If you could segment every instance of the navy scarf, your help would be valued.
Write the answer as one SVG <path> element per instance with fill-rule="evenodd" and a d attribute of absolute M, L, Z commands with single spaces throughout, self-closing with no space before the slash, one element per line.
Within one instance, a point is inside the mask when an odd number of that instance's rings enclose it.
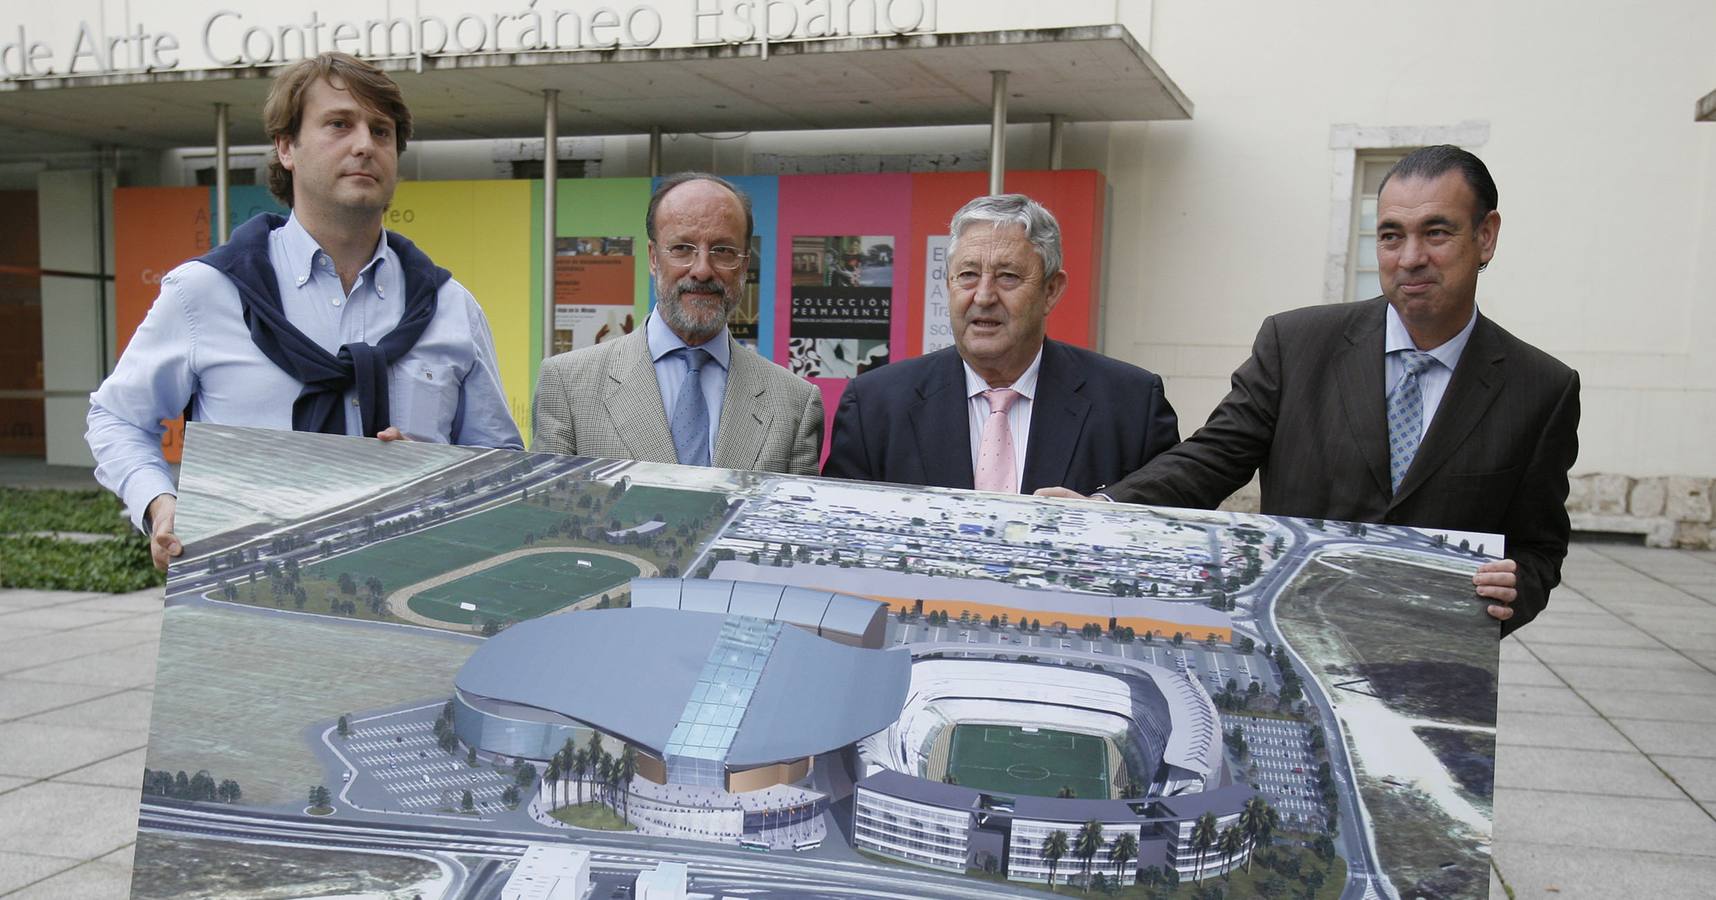
<path fill-rule="evenodd" d="M 236 229 L 228 242 L 199 259 L 227 276 L 237 289 L 247 327 L 256 346 L 271 361 L 305 385 L 293 408 L 294 431 L 346 434 L 346 414 L 341 401 L 346 390 L 355 387 L 360 408 L 363 436 L 370 437 L 391 425 L 388 382 L 388 366 L 413 348 L 436 313 L 438 290 L 451 276 L 402 236 L 388 231 L 385 238 L 402 265 L 406 295 L 403 314 L 395 328 L 374 345 L 361 342 L 343 345 L 335 356 L 307 337 L 287 319 L 269 254 L 269 234 L 287 223 L 285 218 L 262 212 Z"/>

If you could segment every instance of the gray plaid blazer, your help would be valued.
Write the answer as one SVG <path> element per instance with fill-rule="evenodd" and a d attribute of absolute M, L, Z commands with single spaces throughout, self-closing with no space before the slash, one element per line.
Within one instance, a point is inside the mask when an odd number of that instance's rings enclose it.
<path fill-rule="evenodd" d="M 674 464 L 676 455 L 643 327 L 615 341 L 552 356 L 542 364 L 533 405 L 532 451 Z M 729 338 L 730 364 L 712 463 L 714 467 L 805 475 L 816 475 L 824 428 L 824 412 L 818 388 Z"/>

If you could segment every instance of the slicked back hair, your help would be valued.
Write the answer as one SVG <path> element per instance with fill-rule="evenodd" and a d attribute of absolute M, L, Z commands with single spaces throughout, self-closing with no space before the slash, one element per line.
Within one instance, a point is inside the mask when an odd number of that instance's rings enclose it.
<path fill-rule="evenodd" d="M 295 63 L 279 73 L 275 78 L 263 110 L 265 129 L 271 141 L 283 136 L 295 142 L 301 127 L 305 98 L 310 87 L 321 79 L 344 89 L 365 109 L 393 121 L 397 152 L 402 155 L 412 132 L 412 117 L 397 84 L 381 69 L 350 54 L 330 51 Z M 267 167 L 268 188 L 274 197 L 289 208 L 293 205 L 293 174 L 280 163 L 277 153 L 272 153 Z"/>
<path fill-rule="evenodd" d="M 1456 146 L 1443 144 L 1425 147 L 1414 151 L 1396 163 L 1384 176 L 1379 186 L 1378 193 L 1395 177 L 1425 179 L 1435 179 L 1450 171 L 1459 171 L 1476 198 L 1473 225 L 1477 228 L 1489 213 L 1498 207 L 1498 189 L 1485 164 L 1475 155 Z"/>
<path fill-rule="evenodd" d="M 1045 207 L 1023 194 L 983 195 L 968 202 L 953 217 L 950 224 L 949 260 L 953 259 L 962 234 L 967 228 L 979 223 L 987 223 L 995 227 L 1019 226 L 1024 229 L 1026 238 L 1037 252 L 1043 265 L 1043 276 L 1045 280 L 1061 271 L 1063 254 L 1060 225 Z"/>
<path fill-rule="evenodd" d="M 706 181 L 719 185 L 729 191 L 739 202 L 744 212 L 745 222 L 744 247 L 737 248 L 744 252 L 750 252 L 750 244 L 754 231 L 754 219 L 751 200 L 749 196 L 728 180 L 712 174 L 694 171 L 685 171 L 664 177 L 652 193 L 646 212 L 646 233 L 650 241 L 657 241 L 656 213 L 658 206 L 667 193 L 679 186 L 694 181 Z"/>

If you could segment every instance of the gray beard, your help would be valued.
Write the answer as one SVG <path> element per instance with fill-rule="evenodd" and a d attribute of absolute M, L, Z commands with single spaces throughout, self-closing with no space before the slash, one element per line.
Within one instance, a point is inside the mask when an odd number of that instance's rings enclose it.
<path fill-rule="evenodd" d="M 717 280 L 701 281 L 685 277 L 671 284 L 657 280 L 657 309 L 661 312 L 663 320 L 672 330 L 689 344 L 695 345 L 706 342 L 720 332 L 738 303 L 738 296 L 723 283 Z M 711 323 L 698 321 L 690 315 L 680 301 L 680 292 L 689 289 L 706 290 L 711 288 L 717 289 L 721 293 L 723 311 L 720 317 Z"/>

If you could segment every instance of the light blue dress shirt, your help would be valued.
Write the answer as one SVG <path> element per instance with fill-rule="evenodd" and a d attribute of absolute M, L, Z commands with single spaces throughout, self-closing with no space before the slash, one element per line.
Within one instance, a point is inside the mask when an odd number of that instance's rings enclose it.
<path fill-rule="evenodd" d="M 123 500 L 133 521 L 138 524 L 154 496 L 176 493 L 159 445 L 165 421 L 178 416 L 194 396 L 193 419 L 212 423 L 292 430 L 292 410 L 303 384 L 262 355 L 249 334 L 236 288 L 223 274 L 193 260 L 174 269 L 162 280 L 160 293 L 111 374 L 91 396 L 86 438 L 97 460 L 96 478 Z M 457 280 L 449 279 L 438 292 L 436 315 L 413 349 L 388 368 L 392 422 L 414 440 L 522 450 L 522 441 L 501 386 L 490 329 L 476 300 Z M 330 260 L 295 217 L 269 235 L 269 254 L 288 321 L 331 354 L 347 343 L 378 341 L 397 325 L 404 308 L 404 281 L 398 258 L 383 239 L 347 293 Z M 357 435 L 361 424 L 355 389 L 347 391 L 347 435 Z"/>
<path fill-rule="evenodd" d="M 1418 378 L 1423 404 L 1420 435 L 1421 440 L 1429 428 L 1475 325 L 1478 310 L 1474 307 L 1472 317 L 1458 334 L 1443 344 L 1426 352 L 1440 364 L 1427 368 Z M 1394 307 L 1390 305 L 1386 306 L 1384 398 L 1399 381 L 1404 373 L 1404 364 L 1398 351 L 1418 349 Z"/>
<path fill-rule="evenodd" d="M 689 373 L 689 362 L 679 357 L 667 357 L 676 349 L 689 346 L 662 321 L 657 311 L 653 309 L 646 320 L 645 335 L 661 395 L 665 414 L 671 416 L 681 386 Z M 709 428 L 710 460 L 714 459 L 719 430 L 721 406 L 724 398 L 730 362 L 729 331 L 724 325 L 720 332 L 709 341 L 698 346 L 707 351 L 716 365 L 705 365 L 700 374 L 700 381 L 710 418 Z"/>

